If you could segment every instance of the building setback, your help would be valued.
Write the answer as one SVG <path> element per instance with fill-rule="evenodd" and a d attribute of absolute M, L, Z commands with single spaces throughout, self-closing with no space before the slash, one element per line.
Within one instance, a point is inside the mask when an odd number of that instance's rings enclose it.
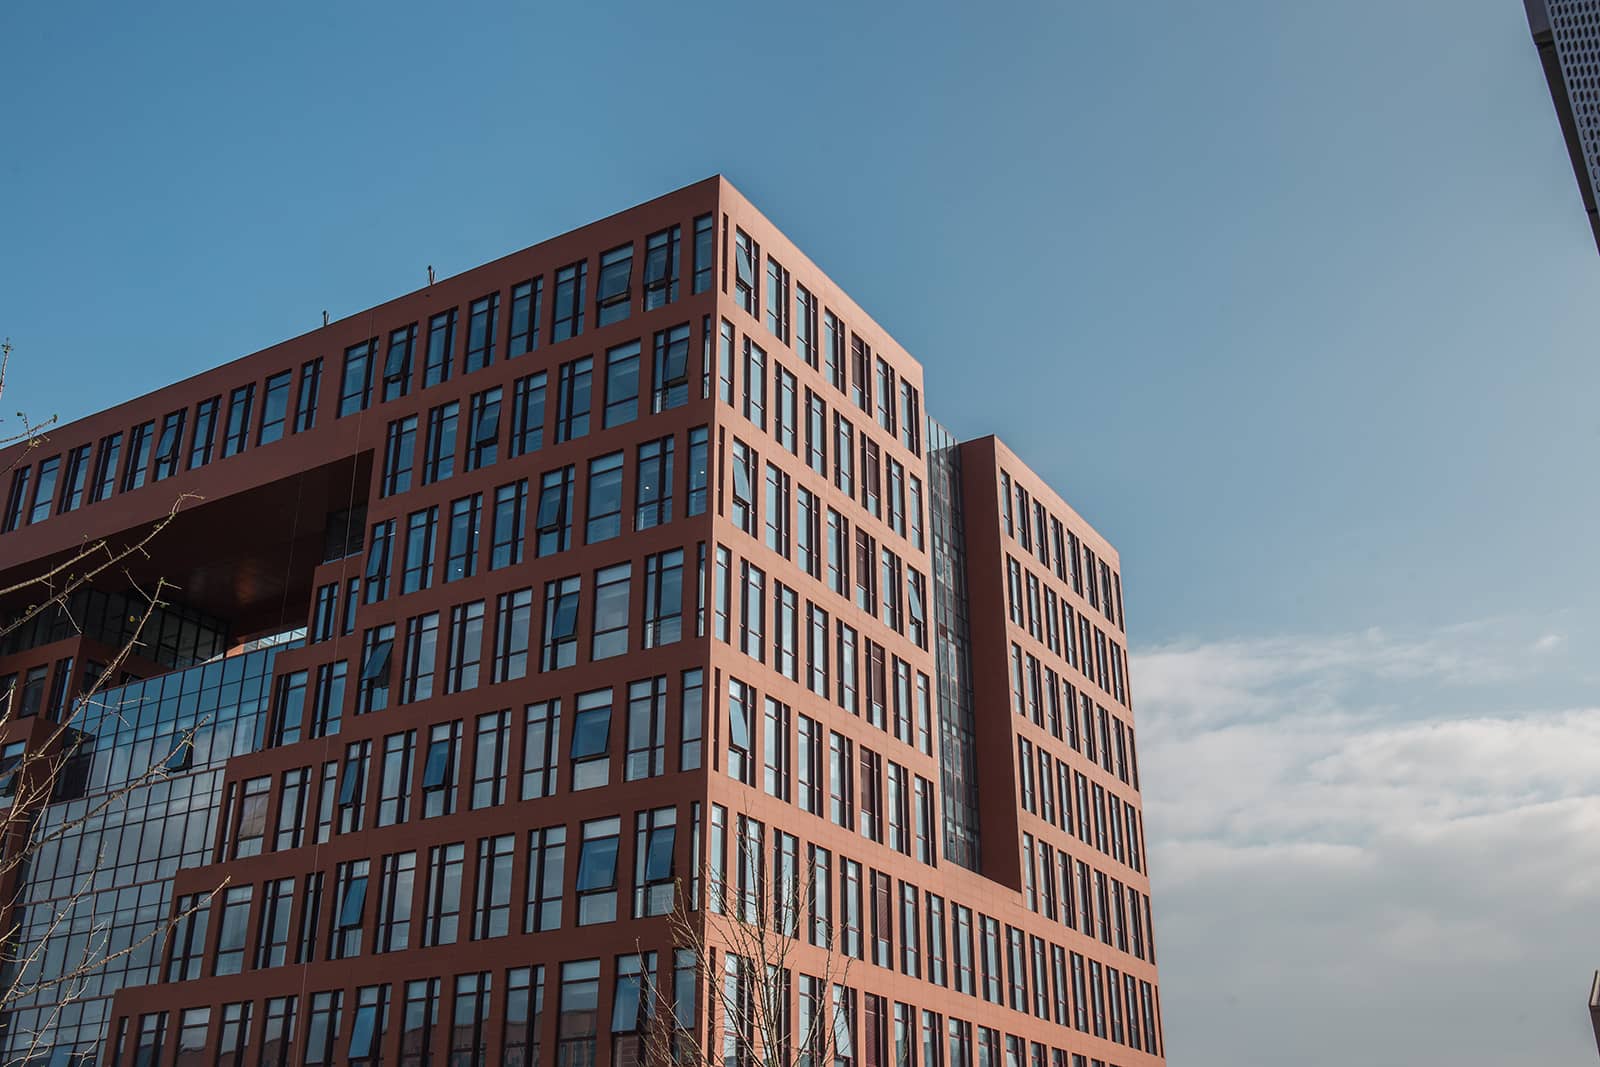
<path fill-rule="evenodd" d="M 1591 228 L 1600 247 L 1600 212 L 1597 208 L 1597 198 L 1600 194 L 1600 0 L 1524 0 L 1527 18 L 1549 87 Z"/>
<path fill-rule="evenodd" d="M 43 618 L 0 647 L 0 682 L 18 701 L 4 756 L 38 743 L 122 640 L 131 582 L 176 585 L 122 677 L 74 722 L 84 737 L 40 819 L 68 830 L 18 886 L 24 949 L 65 909 L 72 933 L 136 948 L 64 999 L 45 991 L 5 1018 L 8 1050 L 34 1041 L 64 1062 L 514 1064 L 636 1063 L 640 970 L 677 994 L 693 987 L 666 929 L 675 886 L 700 905 L 721 881 L 741 893 L 807 884 L 791 995 L 834 1011 L 841 1067 L 1135 1066 L 1164 1056 L 1117 552 L 995 437 L 959 443 L 924 411 L 922 368 L 720 176 L 704 181 L 71 424 L 16 462 L 0 519 L 0 588 L 61 558 L 86 539 L 130 536 L 194 493 L 142 558 L 74 604 L 74 623 Z M 815 989 L 830 928 L 852 965 L 836 989 Z M 703 982 L 696 1030 L 719 1044 L 725 1021 Z M 74 819 L 158 764 L 163 772 L 81 826 Z M 139 947 L 139 934 L 181 914 L 172 935 Z"/>

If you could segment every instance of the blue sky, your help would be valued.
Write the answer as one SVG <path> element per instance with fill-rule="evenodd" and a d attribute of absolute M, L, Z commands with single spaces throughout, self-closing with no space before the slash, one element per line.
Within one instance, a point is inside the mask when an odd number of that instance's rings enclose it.
<path fill-rule="evenodd" d="M 1600 824 L 1593 777 L 1562 754 L 1589 741 L 1600 511 L 1594 341 L 1600 265 L 1517 0 L 1168 3 L 1133 4 L 450 5 L 348 3 L 248 11 L 205 5 L 4 6 L 7 99 L 0 134 L 0 330 L 17 344 L 5 405 L 71 418 L 292 335 L 420 285 L 428 263 L 449 274 L 721 170 L 926 365 L 931 411 L 964 436 L 997 430 L 1123 551 L 1141 728 L 1172 785 L 1147 775 L 1169 1047 L 1181 1064 L 1339 1063 L 1362 1043 L 1346 1028 L 1291 1058 L 1248 1025 L 1253 1014 L 1294 1018 L 1282 956 L 1335 950 L 1368 978 L 1393 974 L 1392 1008 L 1425 979 L 1480 989 L 1457 964 L 1417 976 L 1342 936 L 1319 949 L 1281 899 L 1282 928 L 1254 949 L 1221 947 L 1215 916 L 1239 904 L 1254 861 L 1302 876 L 1289 901 L 1329 884 L 1304 848 L 1357 849 L 1375 878 L 1338 896 L 1381 939 L 1386 906 L 1409 893 L 1429 935 L 1405 957 L 1414 963 L 1461 936 L 1443 917 L 1480 907 L 1461 891 L 1392 879 L 1427 850 L 1383 851 L 1395 817 L 1334 818 L 1392 783 L 1365 779 L 1388 744 L 1422 838 L 1483 828 L 1448 796 L 1500 796 L 1491 818 L 1530 820 L 1524 843 L 1555 826 Z M 1492 963 L 1511 1046 L 1543 1063 L 1580 1062 L 1585 961 L 1550 956 L 1549 937 L 1529 926 Z M 1490 1063 L 1489 1048 L 1487 1011 L 1442 994 L 1390 1020 L 1396 1038 L 1425 1025 L 1431 1038 L 1392 1062 Z M 1213 1002 L 1222 959 L 1237 961 L 1248 1016 L 1229 1021 Z M 1303 818 L 1248 826 L 1239 816 L 1304 787 Z M 1522 776 L 1486 792 L 1508 752 L 1527 752 Z M 1481 908 L 1538 909 L 1511 887 Z M 1199 745 L 1220 761 L 1200 775 L 1182 757 Z M 1435 783 L 1417 768 L 1434 758 L 1462 773 Z M 1360 1013 L 1349 982 L 1317 993 Z M 1578 892 L 1570 914 L 1593 935 Z"/>

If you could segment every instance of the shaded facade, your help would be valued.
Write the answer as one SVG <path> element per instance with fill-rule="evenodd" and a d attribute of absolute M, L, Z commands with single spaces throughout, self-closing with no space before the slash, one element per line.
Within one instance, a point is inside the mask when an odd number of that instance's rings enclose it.
<path fill-rule="evenodd" d="M 8 1048 L 41 1030 L 55 1055 L 105 1063 L 630 1064 L 638 1058 L 642 974 L 651 973 L 713 1045 L 730 1022 L 666 940 L 675 887 L 701 903 L 713 881 L 763 898 L 805 881 L 808 896 L 792 984 L 796 1016 L 823 1009 L 846 1040 L 837 1067 L 1127 1067 L 1164 1056 L 1117 553 L 996 438 L 959 442 L 926 415 L 921 367 L 723 179 L 715 177 L 60 429 L 14 471 L 0 519 L 0 582 L 34 571 L 89 538 L 135 531 L 194 493 L 130 577 L 173 581 L 173 632 L 106 702 L 140 708 L 125 745 L 98 742 L 107 722 L 86 714 L 85 790 L 150 759 L 165 771 L 105 819 L 134 866 L 80 921 L 126 906 L 134 927 L 201 906 L 153 950 L 61 1012 L 30 1003 L 7 1019 Z M 3 650 L 0 674 L 28 711 L 12 731 L 64 713 L 111 636 L 41 625 Z M 28 873 L 25 938 L 91 854 L 83 848 Z M 854 962 L 837 989 L 815 988 L 828 942 Z M 40 815 L 83 801 L 75 787 Z M 192 753 L 171 739 L 196 728 Z"/>
<path fill-rule="evenodd" d="M 1600 248 L 1600 212 L 1597 208 L 1597 198 L 1600 194 L 1600 0 L 1524 0 L 1529 26 L 1547 80 L 1591 228 Z"/>

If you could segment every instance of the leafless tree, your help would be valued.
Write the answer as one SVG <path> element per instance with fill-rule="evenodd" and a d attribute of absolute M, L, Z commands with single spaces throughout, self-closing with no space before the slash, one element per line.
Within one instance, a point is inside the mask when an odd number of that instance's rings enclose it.
<path fill-rule="evenodd" d="M 0 690 L 0 741 L 24 743 L 21 755 L 0 758 L 0 900 L 0 1015 L 31 1002 L 51 1006 L 42 1022 L 26 1034 L 11 1034 L 12 1047 L 26 1039 L 31 1046 L 3 1062 L 25 1062 L 48 1047 L 60 1012 L 84 995 L 90 979 L 125 957 L 141 952 L 210 900 L 223 886 L 201 895 L 198 902 L 122 943 L 109 920 L 86 921 L 97 861 L 65 897 L 51 898 L 43 922 L 33 916 L 30 935 L 24 940 L 22 925 L 27 877 L 37 857 L 118 809 L 136 791 L 172 775 L 173 755 L 193 746 L 195 733 L 204 723 L 178 736 L 174 750 L 114 788 L 96 794 L 69 819 L 42 819 L 84 737 L 85 718 L 118 715 L 117 708 L 106 705 L 107 689 L 143 647 L 143 633 L 173 587 L 163 579 L 141 584 L 130 567 L 148 556 L 148 547 L 195 496 L 183 493 L 161 519 L 125 535 L 88 540 L 35 572 L 0 584 L 0 643 L 40 620 L 58 615 L 81 634 L 82 628 L 73 614 L 76 593 L 112 582 L 130 589 L 130 604 L 140 605 L 125 640 L 54 719 L 25 706 L 16 682 Z M 44 431 L 57 420 L 34 423 L 19 411 L 20 429 L 0 435 L 0 448 L 22 443 L 23 447 L 0 470 L 0 476 L 15 469 L 49 440 Z M 0 394 L 3 390 L 11 345 L 0 346 Z"/>
<path fill-rule="evenodd" d="M 848 1044 L 855 1024 L 853 1002 L 837 997 L 848 984 L 851 959 L 840 950 L 841 929 L 811 908 L 817 886 L 812 866 L 794 858 L 805 874 L 790 868 L 769 871 L 762 865 L 762 835 L 751 841 L 739 833 L 735 850 L 743 855 L 744 885 L 732 885 L 721 871 L 706 870 L 704 908 L 679 879 L 666 923 L 676 959 L 666 960 L 669 974 L 691 964 L 696 977 L 694 1002 L 689 1004 L 675 981 L 663 987 L 654 971 L 646 969 L 641 1056 L 644 1067 L 683 1067 L 718 1062 L 746 1067 L 831 1067 L 836 1051 Z M 705 1006 L 698 1028 L 693 1016 L 702 992 Z"/>

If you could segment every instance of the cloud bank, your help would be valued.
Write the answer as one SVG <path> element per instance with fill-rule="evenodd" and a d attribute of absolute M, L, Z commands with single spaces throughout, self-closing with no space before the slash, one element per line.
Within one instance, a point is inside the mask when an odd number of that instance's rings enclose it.
<path fill-rule="evenodd" d="M 1418 637 L 1365 633 L 1156 647 L 1135 655 L 1136 704 L 1169 1060 L 1180 1067 L 1271 1065 L 1593 1064 L 1596 1055 L 1584 1005 L 1590 975 L 1600 964 L 1600 709 L 1579 700 L 1552 703 L 1550 678 L 1578 677 L 1562 635 L 1504 622 L 1460 627 Z"/>

